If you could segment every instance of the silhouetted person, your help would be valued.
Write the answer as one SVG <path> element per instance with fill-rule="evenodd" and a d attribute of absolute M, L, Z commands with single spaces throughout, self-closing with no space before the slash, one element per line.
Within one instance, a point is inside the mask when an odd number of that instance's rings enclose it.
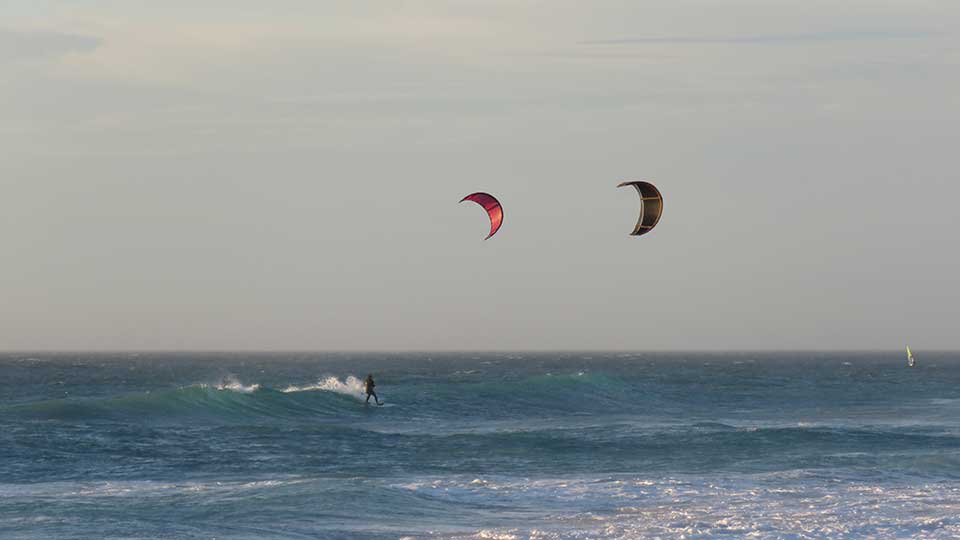
<path fill-rule="evenodd" d="M 374 390 L 375 384 L 372 374 L 368 374 L 368 375 L 364 383 L 364 389 L 367 395 L 366 399 L 366 403 L 369 403 L 370 396 L 373 396 L 377 405 L 382 405 L 379 399 Z"/>

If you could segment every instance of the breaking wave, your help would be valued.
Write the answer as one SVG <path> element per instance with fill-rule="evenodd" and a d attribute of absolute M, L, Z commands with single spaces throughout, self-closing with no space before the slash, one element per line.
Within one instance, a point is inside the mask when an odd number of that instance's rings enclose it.
<path fill-rule="evenodd" d="M 201 420 L 239 420 L 259 418 L 340 417 L 360 413 L 355 401 L 362 398 L 361 382 L 351 375 L 342 381 L 332 376 L 314 385 L 292 386 L 278 390 L 255 384 L 247 384 L 232 376 L 214 383 L 204 383 L 173 389 L 94 399 L 55 399 L 0 408 L 0 416 L 10 415 L 41 419 L 71 421 L 90 420 L 117 420 L 134 418 L 151 421 L 182 421 L 185 417 Z"/>
<path fill-rule="evenodd" d="M 349 376 L 342 381 L 336 377 L 330 376 L 314 384 L 300 385 L 290 385 L 281 391 L 287 393 L 317 391 L 328 391 L 361 399 L 365 399 L 364 386 L 363 381 L 354 376 Z"/>

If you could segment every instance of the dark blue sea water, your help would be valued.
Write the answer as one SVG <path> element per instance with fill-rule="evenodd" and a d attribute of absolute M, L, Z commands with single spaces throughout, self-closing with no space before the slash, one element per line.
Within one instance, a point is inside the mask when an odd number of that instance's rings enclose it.
<path fill-rule="evenodd" d="M 918 352 L 919 367 L 908 370 L 901 352 L 842 354 L 274 354 L 9 354 L 0 356 L 0 539 L 341 539 L 786 538 L 960 538 L 960 354 Z M 373 371 L 385 407 L 364 405 L 359 379 Z"/>

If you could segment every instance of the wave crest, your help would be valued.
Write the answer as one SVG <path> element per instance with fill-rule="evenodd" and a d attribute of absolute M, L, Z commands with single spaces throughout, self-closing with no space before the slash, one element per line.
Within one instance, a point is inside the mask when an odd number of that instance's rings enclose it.
<path fill-rule="evenodd" d="M 221 391 L 233 391 L 243 393 L 251 393 L 257 391 L 262 387 L 259 384 L 245 385 L 233 376 L 229 376 L 213 385 L 201 384 L 196 386 L 203 388 L 214 388 Z"/>
<path fill-rule="evenodd" d="M 242 421 L 250 418 L 341 417 L 360 413 L 355 401 L 363 399 L 362 382 L 352 375 L 342 381 L 334 377 L 328 377 L 313 385 L 288 387 L 281 391 L 256 384 L 246 384 L 231 375 L 215 383 L 203 383 L 174 389 L 154 391 L 103 398 L 83 399 L 66 398 L 35 402 L 0 408 L 0 416 L 10 413 L 20 416 L 59 420 L 127 420 L 132 419 L 163 422 L 186 418 Z"/>
<path fill-rule="evenodd" d="M 300 386 L 296 385 L 290 385 L 286 388 L 281 391 L 287 393 L 319 391 L 327 391 L 354 397 L 361 400 L 365 398 L 364 386 L 363 381 L 352 375 L 347 377 L 342 381 L 336 377 L 331 376 L 312 384 Z"/>

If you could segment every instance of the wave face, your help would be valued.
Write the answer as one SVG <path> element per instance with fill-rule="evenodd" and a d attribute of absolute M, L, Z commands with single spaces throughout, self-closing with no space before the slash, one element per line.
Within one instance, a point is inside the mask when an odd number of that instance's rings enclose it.
<path fill-rule="evenodd" d="M 203 422 L 259 422 L 283 418 L 294 419 L 336 418 L 357 413 L 357 401 L 363 399 L 362 393 L 351 388 L 352 376 L 345 383 L 331 377 L 318 385 L 289 386 L 281 391 L 256 384 L 245 384 L 233 378 L 227 381 L 211 384 L 201 383 L 174 389 L 153 391 L 109 397 L 77 400 L 73 399 L 54 399 L 15 405 L 0 410 L 0 415 L 15 416 L 23 418 L 70 421 L 129 421 L 146 424 L 173 424 L 192 421 Z"/>
<path fill-rule="evenodd" d="M 16 537 L 201 538 L 225 534 L 239 538 L 613 538 L 684 537 L 778 538 L 896 537 L 957 538 L 960 532 L 960 356 L 928 353 L 918 369 L 905 370 L 898 355 L 861 354 L 833 355 L 444 355 L 332 355 L 314 356 L 242 355 L 66 355 L 0 356 L 0 501 L 0 527 Z M 369 371 L 376 377 L 383 406 L 366 405 L 362 381 Z M 263 529 L 282 515 L 288 527 Z"/>

